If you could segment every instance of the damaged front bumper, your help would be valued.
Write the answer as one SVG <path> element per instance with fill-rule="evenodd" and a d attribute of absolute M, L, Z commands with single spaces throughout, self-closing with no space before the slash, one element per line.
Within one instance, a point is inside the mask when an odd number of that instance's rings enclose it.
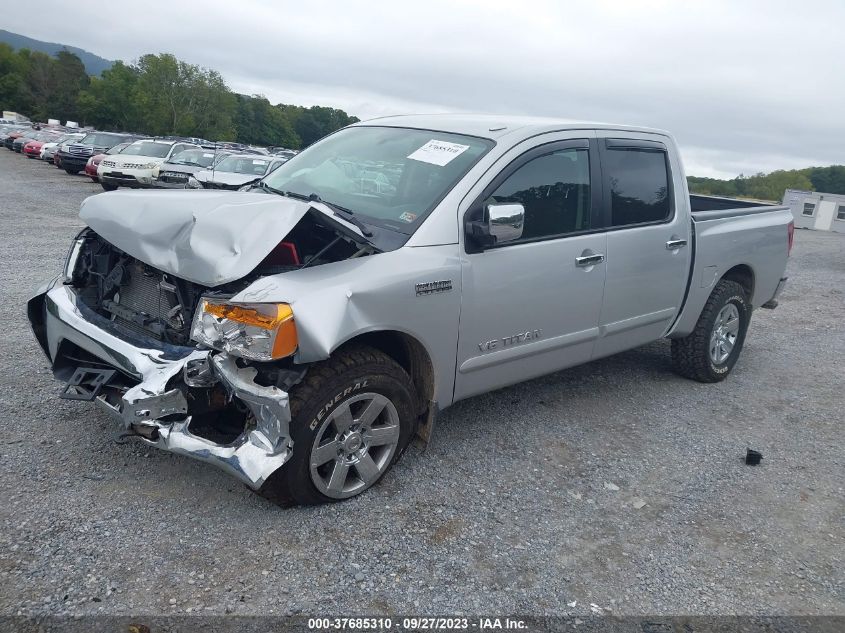
<path fill-rule="evenodd" d="M 166 344 L 118 331 L 112 322 L 95 313 L 80 300 L 74 290 L 56 278 L 40 289 L 28 303 L 28 314 L 37 339 L 51 361 L 57 377 L 67 379 L 69 363 L 79 364 L 75 357 L 80 350 L 119 372 L 125 386 L 105 389 L 94 397 L 95 401 L 118 420 L 124 428 L 138 435 L 145 441 L 162 449 L 208 462 L 230 473 L 254 489 L 258 489 L 270 475 L 288 460 L 293 449 L 289 433 L 290 413 L 288 394 L 278 387 L 260 385 L 255 382 L 256 370 L 250 367 L 238 367 L 235 358 L 225 353 Z M 223 387 L 228 398 L 238 400 L 253 414 L 240 435 L 231 442 L 220 444 L 191 432 L 191 396 L 218 384 Z"/>

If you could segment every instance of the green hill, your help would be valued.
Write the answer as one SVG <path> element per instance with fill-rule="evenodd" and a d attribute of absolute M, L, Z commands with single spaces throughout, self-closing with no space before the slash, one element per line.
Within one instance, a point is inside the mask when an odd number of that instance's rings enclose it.
<path fill-rule="evenodd" d="M 88 74 L 98 76 L 105 70 L 111 67 L 114 62 L 103 58 L 79 48 L 62 44 L 46 42 L 0 29 L 0 43 L 5 43 L 16 50 L 25 48 L 34 51 L 39 51 L 54 56 L 60 51 L 65 50 L 74 54 L 82 61 Z"/>

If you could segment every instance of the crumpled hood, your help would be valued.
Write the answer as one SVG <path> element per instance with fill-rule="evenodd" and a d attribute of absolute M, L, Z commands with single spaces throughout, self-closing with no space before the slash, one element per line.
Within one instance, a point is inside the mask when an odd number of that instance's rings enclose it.
<path fill-rule="evenodd" d="M 220 183 L 232 186 L 240 186 L 263 178 L 263 175 L 216 171 L 208 170 L 204 170 L 194 175 L 200 182 L 215 183 Z"/>
<path fill-rule="evenodd" d="M 138 191 L 121 191 L 93 195 L 82 202 L 80 218 L 104 239 L 133 257 L 163 271 L 207 287 L 218 286 L 244 277 L 259 264 L 306 214 L 310 205 L 303 201 L 258 193 L 215 191 Z"/>

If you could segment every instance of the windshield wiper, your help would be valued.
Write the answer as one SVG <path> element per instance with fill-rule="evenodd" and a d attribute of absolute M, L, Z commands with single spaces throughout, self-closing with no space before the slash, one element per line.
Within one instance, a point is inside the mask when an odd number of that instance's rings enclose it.
<path fill-rule="evenodd" d="M 373 233 L 362 221 L 356 218 L 353 211 L 340 205 L 321 199 L 319 195 L 315 193 L 308 195 L 300 194 L 296 192 L 286 191 L 283 195 L 297 199 L 322 203 L 333 211 L 334 215 L 357 227 L 365 237 L 372 237 Z"/>
<path fill-rule="evenodd" d="M 259 180 L 258 182 L 252 185 L 253 188 L 257 187 L 268 192 L 283 196 L 286 196 L 286 192 L 269 186 L 263 180 Z"/>

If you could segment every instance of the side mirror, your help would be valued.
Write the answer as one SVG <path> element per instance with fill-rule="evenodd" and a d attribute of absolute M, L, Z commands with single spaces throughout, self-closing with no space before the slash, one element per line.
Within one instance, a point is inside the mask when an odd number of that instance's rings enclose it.
<path fill-rule="evenodd" d="M 479 252 L 489 247 L 517 240 L 521 238 L 523 231 L 525 210 L 523 204 L 509 203 L 493 203 L 486 206 L 484 212 L 485 219 L 467 222 L 465 233 L 468 243 L 473 247 L 471 252 Z"/>
<path fill-rule="evenodd" d="M 525 212 L 523 204 L 508 203 L 503 204 L 491 204 L 487 205 L 487 216 L 490 235 L 495 238 L 495 244 L 499 244 L 517 240 L 521 238 L 523 230 Z"/>

